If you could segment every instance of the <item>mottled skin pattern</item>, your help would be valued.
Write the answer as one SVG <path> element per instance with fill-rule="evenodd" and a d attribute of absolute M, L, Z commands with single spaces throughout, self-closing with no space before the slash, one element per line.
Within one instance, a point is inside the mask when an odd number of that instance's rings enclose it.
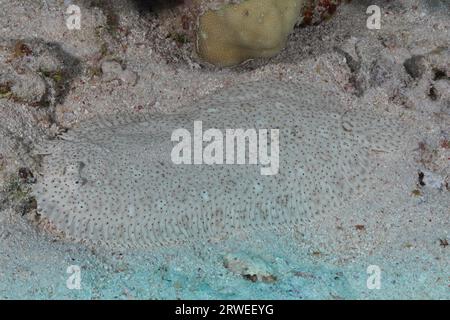
<path fill-rule="evenodd" d="M 214 94 L 177 114 L 128 116 L 90 122 L 66 134 L 62 140 L 49 141 L 40 153 L 45 154 L 42 175 L 35 190 L 39 211 L 70 237 L 113 246 L 145 247 L 205 239 L 209 240 L 230 236 L 237 232 L 269 227 L 288 227 L 302 223 L 313 215 L 326 213 L 337 208 L 354 194 L 361 192 L 370 173 L 368 155 L 371 150 L 393 152 L 402 144 L 402 133 L 397 124 L 365 111 L 345 111 L 332 92 L 325 92 L 312 85 L 294 85 L 273 80 L 246 84 Z M 174 129 L 185 128 L 192 132 L 193 122 L 203 120 L 203 131 L 209 128 L 280 129 L 280 168 L 278 176 L 261 176 L 258 165 L 176 165 L 171 162 L 170 153 L 175 143 L 170 140 Z"/>

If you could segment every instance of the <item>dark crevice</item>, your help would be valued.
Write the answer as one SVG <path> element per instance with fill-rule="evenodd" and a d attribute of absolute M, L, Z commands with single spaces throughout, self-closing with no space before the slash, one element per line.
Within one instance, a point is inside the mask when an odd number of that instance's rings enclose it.
<path fill-rule="evenodd" d="M 445 80 L 450 80 L 450 77 L 448 77 L 445 71 L 438 69 L 434 69 L 433 72 L 434 74 L 433 79 L 434 81 Z"/>

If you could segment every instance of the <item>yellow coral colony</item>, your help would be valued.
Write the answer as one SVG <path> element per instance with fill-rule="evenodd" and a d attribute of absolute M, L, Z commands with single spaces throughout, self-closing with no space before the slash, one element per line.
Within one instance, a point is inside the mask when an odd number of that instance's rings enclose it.
<path fill-rule="evenodd" d="M 200 17 L 197 44 L 197 49 L 201 58 L 208 62 L 220 67 L 235 65 L 252 58 L 265 57 L 271 57 L 281 51 L 285 44 L 288 36 L 298 19 L 304 0 L 246 0 L 241 3 L 227 5 L 216 11 L 212 10 L 208 11 Z"/>

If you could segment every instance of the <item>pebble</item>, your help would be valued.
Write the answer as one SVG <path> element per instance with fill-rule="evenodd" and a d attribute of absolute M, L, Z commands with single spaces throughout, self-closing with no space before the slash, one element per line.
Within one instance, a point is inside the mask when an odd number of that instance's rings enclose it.
<path fill-rule="evenodd" d="M 46 84 L 44 80 L 38 74 L 31 72 L 26 72 L 25 74 L 17 77 L 11 87 L 11 91 L 14 97 L 18 99 L 27 103 L 34 104 L 40 103 L 46 93 Z"/>
<path fill-rule="evenodd" d="M 253 255 L 242 252 L 238 252 L 236 253 L 229 253 L 223 257 L 223 265 L 229 270 L 234 273 L 242 276 L 243 278 L 253 282 L 260 281 L 268 283 L 276 282 L 277 278 L 274 274 L 274 272 L 267 262 L 261 258 Z"/>

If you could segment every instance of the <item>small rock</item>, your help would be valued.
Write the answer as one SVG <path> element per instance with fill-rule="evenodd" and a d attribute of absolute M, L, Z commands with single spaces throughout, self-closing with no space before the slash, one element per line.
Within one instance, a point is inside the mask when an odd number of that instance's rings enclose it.
<path fill-rule="evenodd" d="M 36 70 L 38 70 L 41 72 L 49 74 L 58 72 L 62 67 L 62 63 L 53 55 L 52 55 L 50 51 L 44 51 L 41 55 L 37 57 L 35 62 L 36 64 Z"/>
<path fill-rule="evenodd" d="M 37 74 L 32 72 L 27 72 L 23 75 L 21 75 L 14 79 L 14 82 L 11 88 L 12 95 L 19 100 L 28 103 L 33 104 L 37 104 L 41 102 L 47 90 L 45 81 Z"/>
<path fill-rule="evenodd" d="M 103 79 L 106 81 L 111 81 L 119 78 L 119 76 L 122 72 L 123 71 L 122 67 L 118 62 L 114 61 L 104 61 L 101 66 L 101 68 L 103 75 Z"/>
<path fill-rule="evenodd" d="M 224 267 L 236 274 L 241 275 L 245 279 L 254 282 L 261 281 L 267 283 L 272 283 L 278 280 L 274 273 L 274 272 L 267 262 L 262 259 L 262 258 L 250 255 L 243 252 L 238 253 L 230 253 L 225 256 L 223 262 Z"/>
<path fill-rule="evenodd" d="M 125 83 L 132 86 L 136 85 L 137 81 L 138 81 L 138 77 L 136 73 L 129 70 L 124 70 L 121 75 L 120 80 L 121 80 Z"/>
<path fill-rule="evenodd" d="M 423 170 L 423 178 L 422 180 L 424 184 L 425 185 L 432 188 L 442 190 L 445 184 L 445 179 L 439 175 L 430 171 L 426 170 Z"/>
<path fill-rule="evenodd" d="M 424 57 L 420 55 L 415 55 L 405 61 L 403 65 L 406 71 L 412 78 L 417 79 L 421 77 L 424 73 L 426 71 L 426 67 Z"/>
<path fill-rule="evenodd" d="M 450 102 L 450 81 L 446 80 L 437 80 L 439 81 L 435 81 L 433 87 L 436 92 L 437 97 L 442 101 L 445 102 Z"/>

